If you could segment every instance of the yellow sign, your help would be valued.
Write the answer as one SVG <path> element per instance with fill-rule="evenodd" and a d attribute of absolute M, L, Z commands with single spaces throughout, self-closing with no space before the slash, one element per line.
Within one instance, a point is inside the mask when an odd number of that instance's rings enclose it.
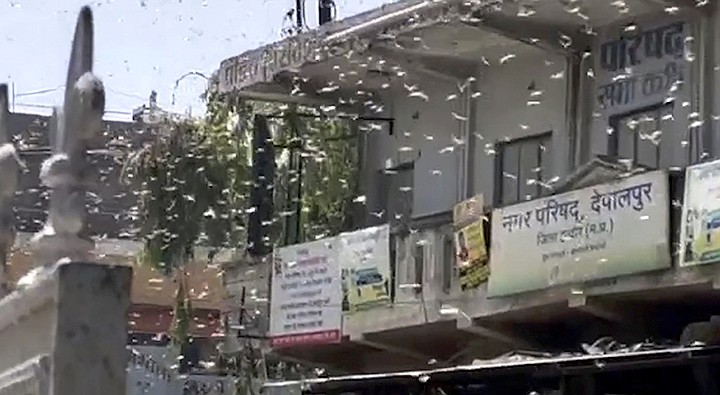
<path fill-rule="evenodd" d="M 476 287 L 488 279 L 490 273 L 488 263 L 488 256 L 484 232 L 483 197 L 480 195 L 457 204 L 454 210 L 455 242 L 456 260 L 460 273 L 460 283 L 463 290 Z"/>

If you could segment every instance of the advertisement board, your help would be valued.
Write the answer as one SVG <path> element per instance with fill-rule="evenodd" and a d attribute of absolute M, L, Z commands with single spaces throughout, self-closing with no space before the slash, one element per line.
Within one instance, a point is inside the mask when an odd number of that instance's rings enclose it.
<path fill-rule="evenodd" d="M 278 348 L 299 345 L 339 342 L 341 338 L 342 318 L 342 290 L 340 269 L 332 240 L 320 240 L 312 242 L 280 248 L 275 253 L 272 272 L 270 320 L 270 328 L 271 346 Z"/>
<path fill-rule="evenodd" d="M 462 290 L 474 288 L 486 281 L 489 275 L 488 257 L 484 231 L 485 222 L 484 209 L 484 200 L 482 194 L 457 204 L 453 210 L 453 217 L 456 264 L 459 270 L 459 277 Z"/>
<path fill-rule="evenodd" d="M 390 262 L 389 243 L 390 231 L 389 224 L 342 234 L 336 238 L 337 261 L 341 264 L 343 289 L 343 310 L 351 313 L 360 310 L 364 310 L 380 305 L 386 305 L 390 303 Z"/>
<path fill-rule="evenodd" d="M 720 261 L 720 160 L 688 167 L 686 171 L 684 197 L 681 225 L 679 266 L 689 266 L 712 263 Z"/>
<path fill-rule="evenodd" d="M 494 210 L 492 215 L 489 296 L 502 296 L 546 288 L 554 285 L 575 283 L 667 268 L 671 265 L 669 246 L 668 177 L 663 171 L 654 171 L 607 183 L 518 204 Z"/>

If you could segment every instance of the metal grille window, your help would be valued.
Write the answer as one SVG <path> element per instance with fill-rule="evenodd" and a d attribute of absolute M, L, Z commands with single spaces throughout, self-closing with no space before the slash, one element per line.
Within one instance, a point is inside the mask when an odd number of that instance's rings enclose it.
<path fill-rule="evenodd" d="M 505 205 L 536 198 L 542 195 L 548 189 L 544 188 L 552 177 L 552 131 L 538 135 L 498 143 L 495 171 L 495 189 L 494 204 L 499 205 Z"/>
<path fill-rule="evenodd" d="M 663 144 L 663 134 L 671 131 L 675 122 L 673 115 L 673 104 L 660 104 L 612 117 L 610 121 L 612 132 L 609 137 L 609 154 L 618 158 L 630 160 L 636 165 L 652 169 L 665 167 L 671 162 L 664 157 L 662 148 Z M 697 131 L 691 129 L 683 146 L 687 151 L 686 164 L 691 164 L 700 160 L 700 152 L 694 152 L 700 148 L 699 139 L 699 127 Z"/>

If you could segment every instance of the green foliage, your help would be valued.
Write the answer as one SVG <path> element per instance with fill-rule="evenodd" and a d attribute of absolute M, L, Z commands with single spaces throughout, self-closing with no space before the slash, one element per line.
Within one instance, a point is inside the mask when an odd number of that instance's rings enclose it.
<path fill-rule="evenodd" d="M 280 115 L 270 117 L 274 123 L 277 167 L 275 184 L 275 240 L 282 242 L 300 202 L 300 241 L 329 236 L 349 229 L 353 200 L 357 194 L 357 159 L 356 136 L 351 135 L 348 121 L 327 118 L 312 109 L 262 103 L 252 103 L 234 106 L 216 97 L 209 96 L 206 116 L 201 120 L 165 122 L 154 129 L 151 142 L 129 158 L 122 176 L 140 190 L 140 220 L 144 246 L 141 263 L 152 265 L 168 276 L 183 273 L 179 268 L 193 258 L 193 251 L 198 244 L 219 248 L 227 247 L 236 248 L 244 244 L 249 200 L 251 186 L 252 126 L 255 113 Z M 264 375 L 259 372 L 256 350 L 248 345 L 250 354 L 227 361 L 246 388 L 254 378 L 275 374 L 299 372 L 298 368 L 284 365 L 261 366 Z M 176 309 L 174 340 L 180 346 L 186 341 L 190 328 L 191 314 L 184 287 L 180 287 Z M 298 114 L 313 114 L 309 118 Z"/>
<path fill-rule="evenodd" d="M 297 209 L 297 183 L 301 182 L 301 231 L 300 240 L 311 240 L 335 234 L 348 229 L 351 225 L 353 201 L 357 194 L 357 137 L 351 134 L 349 120 L 329 119 L 313 109 L 258 103 L 234 107 L 221 100 L 210 96 L 206 116 L 200 120 L 167 122 L 155 128 L 152 141 L 127 161 L 124 174 L 141 192 L 140 213 L 141 231 L 145 241 L 142 261 L 156 267 L 168 275 L 193 257 L 194 247 L 199 244 L 220 248 L 241 246 L 244 241 L 251 181 L 251 145 L 253 116 L 255 112 L 280 114 L 275 120 L 277 177 L 275 184 L 277 222 L 282 225 Z M 276 240 L 282 241 L 287 228 L 277 225 Z"/>
<path fill-rule="evenodd" d="M 351 228 L 353 200 L 357 194 L 358 182 L 357 171 L 358 165 L 356 136 L 351 135 L 346 121 L 312 118 L 307 123 L 308 125 L 303 134 L 304 150 L 302 213 L 301 219 L 305 240 L 312 240 L 337 234 Z"/>
<path fill-rule="evenodd" d="M 241 211 L 244 206 L 248 188 L 249 168 L 247 164 L 249 137 L 245 135 L 236 135 L 233 120 L 234 115 L 227 106 L 219 102 L 212 102 L 207 117 L 200 121 L 180 121 L 163 124 L 154 130 L 154 137 L 151 143 L 135 154 L 126 162 L 125 178 L 132 181 L 140 190 L 140 212 L 141 230 L 144 240 L 142 262 L 153 266 L 168 275 L 193 257 L 194 247 L 199 243 L 219 248 L 237 245 L 241 238 L 243 220 Z M 241 128 L 242 133 L 247 132 L 248 128 Z"/>

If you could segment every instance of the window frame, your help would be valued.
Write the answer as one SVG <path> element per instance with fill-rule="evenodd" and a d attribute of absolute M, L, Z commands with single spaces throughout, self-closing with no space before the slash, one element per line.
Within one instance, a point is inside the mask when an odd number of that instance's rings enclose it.
<path fill-rule="evenodd" d="M 552 145 L 554 131 L 550 130 L 544 132 L 520 137 L 512 139 L 497 141 L 495 145 L 496 155 L 495 154 L 494 172 L 493 205 L 497 207 L 504 206 L 503 199 L 505 193 L 504 189 L 504 175 L 505 171 L 504 166 L 505 152 L 507 148 L 513 145 L 533 141 L 541 142 L 546 140 Z M 537 154 L 538 156 L 538 163 L 541 169 L 537 175 L 541 178 L 543 174 L 542 165 L 542 149 L 539 147 L 543 144 L 538 144 Z M 520 196 L 520 182 L 517 182 L 517 188 L 515 194 L 516 199 L 512 202 L 507 204 L 515 204 L 523 201 Z M 542 185 L 536 184 L 536 193 L 537 197 L 542 197 Z M 522 166 L 520 161 L 522 156 L 518 156 L 518 169 Z"/>
<path fill-rule="evenodd" d="M 607 148 L 607 152 L 610 157 L 616 158 L 620 158 L 619 154 L 620 146 L 620 123 L 624 120 L 644 113 L 654 112 L 661 117 L 664 109 L 670 109 L 673 114 L 676 106 L 674 101 L 668 102 L 660 101 L 653 104 L 610 116 L 607 123 L 613 132 L 608 135 Z M 632 159 L 633 166 L 639 166 L 648 167 L 639 163 L 638 159 L 639 145 L 639 137 L 637 132 L 633 135 Z M 661 159 L 662 149 L 661 150 L 662 141 L 656 146 L 656 161 L 655 166 L 651 169 L 658 169 L 663 168 Z M 692 154 L 692 146 L 688 150 L 688 163 L 690 164 L 694 161 L 690 157 Z M 657 121 L 662 123 L 662 118 Z M 693 145 L 691 140 L 690 145 Z"/>

